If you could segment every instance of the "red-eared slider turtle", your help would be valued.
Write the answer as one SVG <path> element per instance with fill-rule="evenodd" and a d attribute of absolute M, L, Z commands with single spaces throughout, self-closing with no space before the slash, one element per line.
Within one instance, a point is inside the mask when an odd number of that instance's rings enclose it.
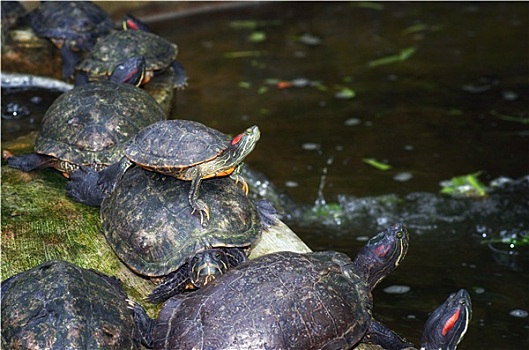
<path fill-rule="evenodd" d="M 466 290 L 462 289 L 457 292 L 450 294 L 446 301 L 437 308 L 429 317 L 424 326 L 421 341 L 421 350 L 454 350 L 462 339 L 466 332 L 472 315 L 471 302 L 470 296 Z"/>
<path fill-rule="evenodd" d="M 89 80 L 99 80 L 110 74 L 116 65 L 130 57 L 141 56 L 145 56 L 147 73 L 144 83 L 147 83 L 150 78 L 156 72 L 165 70 L 171 68 L 174 73 L 174 88 L 184 88 L 187 84 L 187 77 L 184 67 L 179 62 L 175 61 L 178 51 L 177 45 L 172 43 L 153 33 L 137 30 L 124 30 L 114 32 L 100 39 L 90 52 L 77 66 L 78 70 L 87 75 Z"/>
<path fill-rule="evenodd" d="M 133 58 L 116 68 L 111 81 L 93 83 L 79 86 L 59 96 L 49 108 L 43 118 L 35 144 L 35 154 L 8 158 L 8 164 L 12 167 L 27 171 L 49 167 L 53 167 L 67 175 L 81 164 L 99 170 L 122 159 L 124 143 L 144 127 L 165 118 L 165 114 L 157 102 L 145 91 L 129 84 L 118 83 L 114 80 L 126 82 L 138 82 L 137 76 L 142 74 L 142 70 L 137 68 L 143 66 L 142 58 Z M 121 69 L 124 65 L 128 69 Z"/>
<path fill-rule="evenodd" d="M 353 261 L 345 254 L 331 251 L 307 253 L 282 252 L 265 255 L 249 261 L 238 266 L 196 292 L 173 297 L 166 302 L 160 311 L 153 334 L 154 346 L 157 349 L 349 349 L 361 342 L 376 343 L 387 349 L 399 349 L 411 346 L 383 325 L 372 318 L 372 290 L 383 278 L 397 267 L 407 253 L 409 237 L 405 227 L 401 223 L 387 228 L 370 240 Z"/>
<path fill-rule="evenodd" d="M 229 268 L 245 260 L 251 247 L 259 237 L 264 226 L 260 215 L 271 215 L 270 211 L 260 203 L 256 205 L 234 182 L 226 178 L 213 179 L 203 183 L 202 195 L 210 204 L 210 209 L 213 215 L 207 226 L 202 225 L 198 217 L 190 215 L 192 209 L 185 199 L 190 187 L 190 182 L 182 181 L 137 167 L 132 167 L 126 173 L 115 189 L 102 200 L 101 211 L 102 229 L 110 245 L 121 260 L 138 274 L 151 277 L 166 277 L 164 281 L 155 288 L 148 298 L 149 302 L 160 302 L 187 288 L 201 287 Z"/>
<path fill-rule="evenodd" d="M 126 294 L 118 280 L 94 270 L 85 269 L 64 261 L 49 261 L 34 268 L 13 276 L 1 283 L 1 322 L 2 348 L 15 349 L 140 349 L 140 343 L 147 345 L 152 341 L 152 329 L 145 311 L 138 305 L 131 306 Z"/>
<path fill-rule="evenodd" d="M 48 38 L 61 50 L 61 54 L 63 61 L 63 74 L 64 78 L 70 78 L 72 75 L 76 66 L 80 59 L 78 53 L 79 51 L 86 52 L 92 49 L 98 37 L 108 34 L 114 27 L 114 23 L 107 13 L 94 3 L 81 1 L 42 1 L 38 7 L 29 14 L 30 23 L 32 28 L 38 36 Z M 134 55 L 126 58 L 128 58 L 142 55 Z M 123 59 L 120 62 L 127 60 Z"/>
<path fill-rule="evenodd" d="M 253 149 L 260 136 L 260 132 L 258 126 L 253 126 L 236 136 L 231 138 L 221 132 L 194 121 L 184 120 L 165 120 L 150 125 L 138 132 L 126 146 L 124 152 L 125 156 L 120 162 L 109 167 L 101 174 L 100 184 L 104 188 L 104 192 L 108 192 L 118 182 L 125 170 L 133 164 L 137 165 L 148 170 L 171 176 L 181 180 L 191 181 L 188 197 L 189 203 L 194 211 L 198 211 L 202 221 L 203 213 L 208 220 L 211 214 L 205 200 L 199 199 L 199 188 L 203 180 L 215 177 L 230 176 L 237 181 L 241 181 L 246 192 L 248 191 L 247 186 L 243 179 L 239 176 L 240 168 L 244 159 Z"/>

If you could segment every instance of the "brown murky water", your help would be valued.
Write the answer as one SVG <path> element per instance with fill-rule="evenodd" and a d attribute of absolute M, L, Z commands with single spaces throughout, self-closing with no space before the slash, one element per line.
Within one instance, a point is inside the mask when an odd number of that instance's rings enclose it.
<path fill-rule="evenodd" d="M 529 349 L 529 308 L 529 254 L 524 247 L 497 253 L 481 242 L 484 235 L 513 234 L 523 237 L 529 235 L 529 185 L 523 181 L 512 190 L 498 190 L 486 200 L 457 200 L 438 195 L 440 181 L 482 170 L 481 180 L 485 183 L 500 176 L 519 178 L 529 174 L 529 26 L 529 12 L 526 3 L 384 3 L 379 5 L 341 2 L 337 3 L 293 3 L 263 4 L 226 12 L 214 12 L 149 24 L 155 32 L 177 43 L 181 50 L 179 58 L 188 70 L 190 86 L 178 95 L 175 117 L 198 120 L 230 134 L 257 123 L 263 135 L 247 164 L 267 175 L 276 186 L 287 192 L 302 209 L 300 215 L 290 218 L 289 224 L 314 250 L 335 249 L 354 256 L 367 236 L 373 235 L 380 227 L 397 220 L 406 222 L 411 231 L 411 246 L 404 264 L 377 288 L 375 295 L 375 316 L 412 341 L 418 342 L 427 314 L 453 291 L 464 287 L 472 293 L 474 316 L 460 349 Z M 319 216 L 312 215 L 315 204 L 337 204 L 338 211 Z M 380 171 L 364 163 L 363 158 L 372 158 L 393 166 L 389 171 Z M 409 293 L 389 294 L 383 289 L 395 285 L 410 286 Z M 386 64 L 378 59 L 394 59 L 396 55 L 411 55 Z M 3 124 L 2 136 L 7 139 L 13 132 Z M 406 181 L 395 181 L 395 176 L 404 174 L 411 178 Z"/>

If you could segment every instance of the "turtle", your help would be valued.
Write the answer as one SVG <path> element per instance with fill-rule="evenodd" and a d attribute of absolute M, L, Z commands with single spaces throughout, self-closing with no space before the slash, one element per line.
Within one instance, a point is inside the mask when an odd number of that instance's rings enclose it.
<path fill-rule="evenodd" d="M 33 154 L 7 158 L 9 166 L 25 171 L 52 167 L 62 172 L 66 177 L 81 165 L 89 166 L 98 171 L 122 158 L 124 143 L 144 127 L 167 117 L 157 102 L 146 91 L 125 82 L 136 83 L 143 74 L 144 60 L 140 57 L 132 58 L 117 66 L 109 81 L 85 84 L 60 95 L 52 104 L 44 115 L 36 140 Z"/>
<path fill-rule="evenodd" d="M 74 72 L 76 66 L 80 60 L 79 52 L 87 52 L 91 50 L 99 37 L 109 34 L 114 28 L 114 22 L 106 12 L 97 5 L 91 2 L 81 1 L 48 1 L 42 2 L 38 7 L 29 13 L 29 21 L 33 30 L 38 36 L 48 38 L 59 48 L 63 62 L 63 77 L 67 79 L 71 78 Z"/>
<path fill-rule="evenodd" d="M 244 190 L 248 194 L 248 187 L 243 178 L 239 176 L 243 160 L 254 148 L 260 137 L 260 129 L 254 125 L 232 138 L 219 131 L 195 121 L 180 119 L 157 121 L 142 129 L 128 142 L 124 150 L 124 156 L 121 161 L 110 166 L 102 172 L 98 183 L 104 193 L 110 192 L 122 175 L 131 165 L 135 164 L 145 169 L 174 177 L 181 180 L 191 181 L 188 199 L 193 211 L 198 211 L 203 222 L 203 214 L 209 221 L 210 213 L 208 204 L 198 196 L 202 180 L 215 177 L 230 176 L 237 182 L 241 182 Z"/>
<path fill-rule="evenodd" d="M 227 272 L 213 282 L 194 292 L 174 296 L 164 303 L 153 326 L 153 347 L 158 349 L 350 349 L 361 343 L 377 344 L 386 349 L 402 349 L 414 346 L 405 340 L 372 317 L 372 289 L 403 260 L 408 248 L 409 238 L 405 225 L 399 223 L 388 227 L 368 241 L 353 261 L 343 253 L 332 251 L 324 251 L 307 253 L 279 252 L 264 255 L 243 263 Z M 452 329 L 463 329 L 468 323 L 468 318 L 453 319 L 455 325 Z M 442 320 L 454 314 L 452 307 L 438 310 L 438 314 Z M 426 328 L 430 333 L 435 328 L 436 320 L 431 320 L 433 326 Z"/>
<path fill-rule="evenodd" d="M 152 325 L 144 309 L 138 304 L 128 301 L 127 296 L 119 280 L 95 270 L 82 268 L 66 261 L 52 260 L 15 275 L 1 282 L 1 320 L 2 348 L 21 349 L 140 349 L 140 344 L 148 345 L 152 343 Z"/>
<path fill-rule="evenodd" d="M 130 57 L 137 56 L 144 56 L 146 60 L 147 75 L 143 83 L 147 83 L 154 74 L 154 73 L 164 71 L 169 68 L 173 70 L 174 75 L 173 84 L 176 89 L 184 88 L 187 84 L 187 77 L 185 69 L 181 63 L 175 60 L 178 53 L 178 48 L 176 44 L 172 43 L 153 33 L 140 30 L 132 30 L 126 30 L 116 31 L 100 39 L 93 48 L 77 66 L 76 69 L 82 74 L 86 74 L 89 80 L 98 80 L 103 79 L 111 73 L 116 64 Z"/>
<path fill-rule="evenodd" d="M 259 238 L 262 231 L 268 228 L 268 219 L 275 220 L 273 208 L 262 202 L 255 203 L 232 181 L 227 178 L 212 179 L 203 184 L 203 196 L 211 204 L 210 208 L 213 215 L 207 226 L 202 225 L 198 217 L 189 215 L 193 210 L 185 199 L 191 183 L 134 166 L 127 171 L 115 189 L 103 199 L 100 211 L 103 232 L 109 244 L 120 259 L 136 273 L 153 278 L 163 278 L 163 282 L 157 285 L 146 300 L 152 303 L 158 303 L 187 289 L 196 289 L 211 282 L 216 276 L 247 259 L 248 252 Z"/>
<path fill-rule="evenodd" d="M 421 350 L 455 350 L 467 331 L 472 315 L 472 308 L 470 295 L 464 288 L 458 291 L 450 294 L 446 301 L 434 310 L 425 323 L 421 340 Z"/>

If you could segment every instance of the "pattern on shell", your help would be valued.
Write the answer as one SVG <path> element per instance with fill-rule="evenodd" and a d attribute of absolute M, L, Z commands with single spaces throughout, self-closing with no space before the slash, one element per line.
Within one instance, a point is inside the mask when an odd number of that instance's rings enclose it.
<path fill-rule="evenodd" d="M 177 45 L 168 41 L 161 37 L 152 33 L 135 30 L 123 30 L 114 32 L 100 39 L 77 68 L 94 76 L 109 75 L 118 63 L 120 63 L 131 57 L 144 56 L 147 70 L 161 70 L 166 68 L 173 62 L 177 55 L 178 51 Z"/>
<path fill-rule="evenodd" d="M 128 308 L 127 297 L 118 280 L 93 270 L 84 269 L 63 261 L 50 261 L 12 277 L 2 283 L 2 309 L 1 314 L 3 346 L 10 349 L 139 349 L 139 344 L 134 341 L 137 337 L 133 316 L 133 311 Z"/>
<path fill-rule="evenodd" d="M 125 155 L 134 162 L 154 168 L 158 167 L 183 168 L 207 161 L 213 159 L 229 146 L 230 138 L 221 132 L 194 121 L 184 120 L 167 120 L 150 126 L 144 129 L 135 136 L 130 144 L 126 147 Z"/>
<path fill-rule="evenodd" d="M 201 289 L 190 294 L 171 298 L 164 305 L 159 314 L 154 335 L 155 349 L 189 349 L 193 348 L 230 349 L 319 349 L 332 344 L 333 349 L 348 349 L 363 337 L 369 324 L 372 304 L 365 281 L 351 271 L 349 280 L 342 274 L 341 267 L 352 262 L 345 254 L 334 252 L 322 252 L 303 254 L 282 252 L 265 255 L 240 265 Z"/>
<path fill-rule="evenodd" d="M 147 92 L 131 85 L 108 82 L 101 82 L 79 86 L 59 96 L 49 108 L 44 116 L 35 145 L 35 152 L 48 155 L 80 165 L 103 164 L 107 165 L 118 161 L 123 155 L 123 144 L 143 128 L 165 118 L 165 114 L 159 105 Z"/>
<path fill-rule="evenodd" d="M 111 246 L 121 260 L 137 273 L 148 276 L 163 276 L 178 269 L 193 253 L 212 247 L 249 247 L 260 237 L 261 225 L 255 205 L 230 178 L 219 178 L 207 180 L 202 183 L 201 197 L 210 204 L 211 218 L 206 226 L 202 225 L 197 215 L 191 215 L 192 210 L 187 199 L 191 183 L 145 170 L 139 167 L 131 167 L 111 194 L 104 199 L 101 208 L 101 216 L 103 232 Z"/>
<path fill-rule="evenodd" d="M 41 3 L 38 8 L 31 12 L 30 19 L 32 27 L 39 36 L 69 40 L 83 50 L 89 50 L 93 45 L 99 36 L 110 32 L 114 26 L 112 19 L 98 6 L 90 2 L 75 1 L 63 2 L 55 2 L 51 1 Z"/>

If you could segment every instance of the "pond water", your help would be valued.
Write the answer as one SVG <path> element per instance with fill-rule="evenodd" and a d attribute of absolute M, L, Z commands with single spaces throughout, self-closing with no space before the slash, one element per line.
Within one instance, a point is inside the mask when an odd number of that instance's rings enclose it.
<path fill-rule="evenodd" d="M 228 11 L 210 12 L 149 23 L 153 31 L 180 45 L 179 59 L 189 72 L 189 88 L 178 93 L 174 117 L 197 120 L 227 133 L 238 133 L 253 124 L 259 125 L 263 136 L 247 161 L 250 167 L 262 173 L 291 198 L 285 221 L 314 250 L 333 249 L 354 256 L 369 237 L 391 222 L 402 221 L 409 227 L 411 244 L 405 262 L 375 289 L 375 316 L 396 331 L 418 344 L 425 318 L 449 293 L 465 287 L 471 293 L 474 316 L 460 349 L 529 349 L 529 250 L 525 247 L 486 242 L 492 239 L 529 237 L 529 178 L 529 111 L 529 15 L 525 3 L 302 3 L 288 2 L 259 4 Z M 439 194 L 441 181 L 480 171 L 484 184 L 501 177 L 520 179 L 497 188 L 486 199 L 454 198 Z M 22 132 L 38 127 L 38 120 L 4 121 L 2 127 L 2 140 L 15 136 L 21 122 L 26 122 Z M 392 166 L 385 172 L 363 161 L 370 158 Z M 409 292 L 394 294 L 384 291 L 388 286 L 410 286 Z M 50 102 L 33 103 L 38 108 Z"/>

